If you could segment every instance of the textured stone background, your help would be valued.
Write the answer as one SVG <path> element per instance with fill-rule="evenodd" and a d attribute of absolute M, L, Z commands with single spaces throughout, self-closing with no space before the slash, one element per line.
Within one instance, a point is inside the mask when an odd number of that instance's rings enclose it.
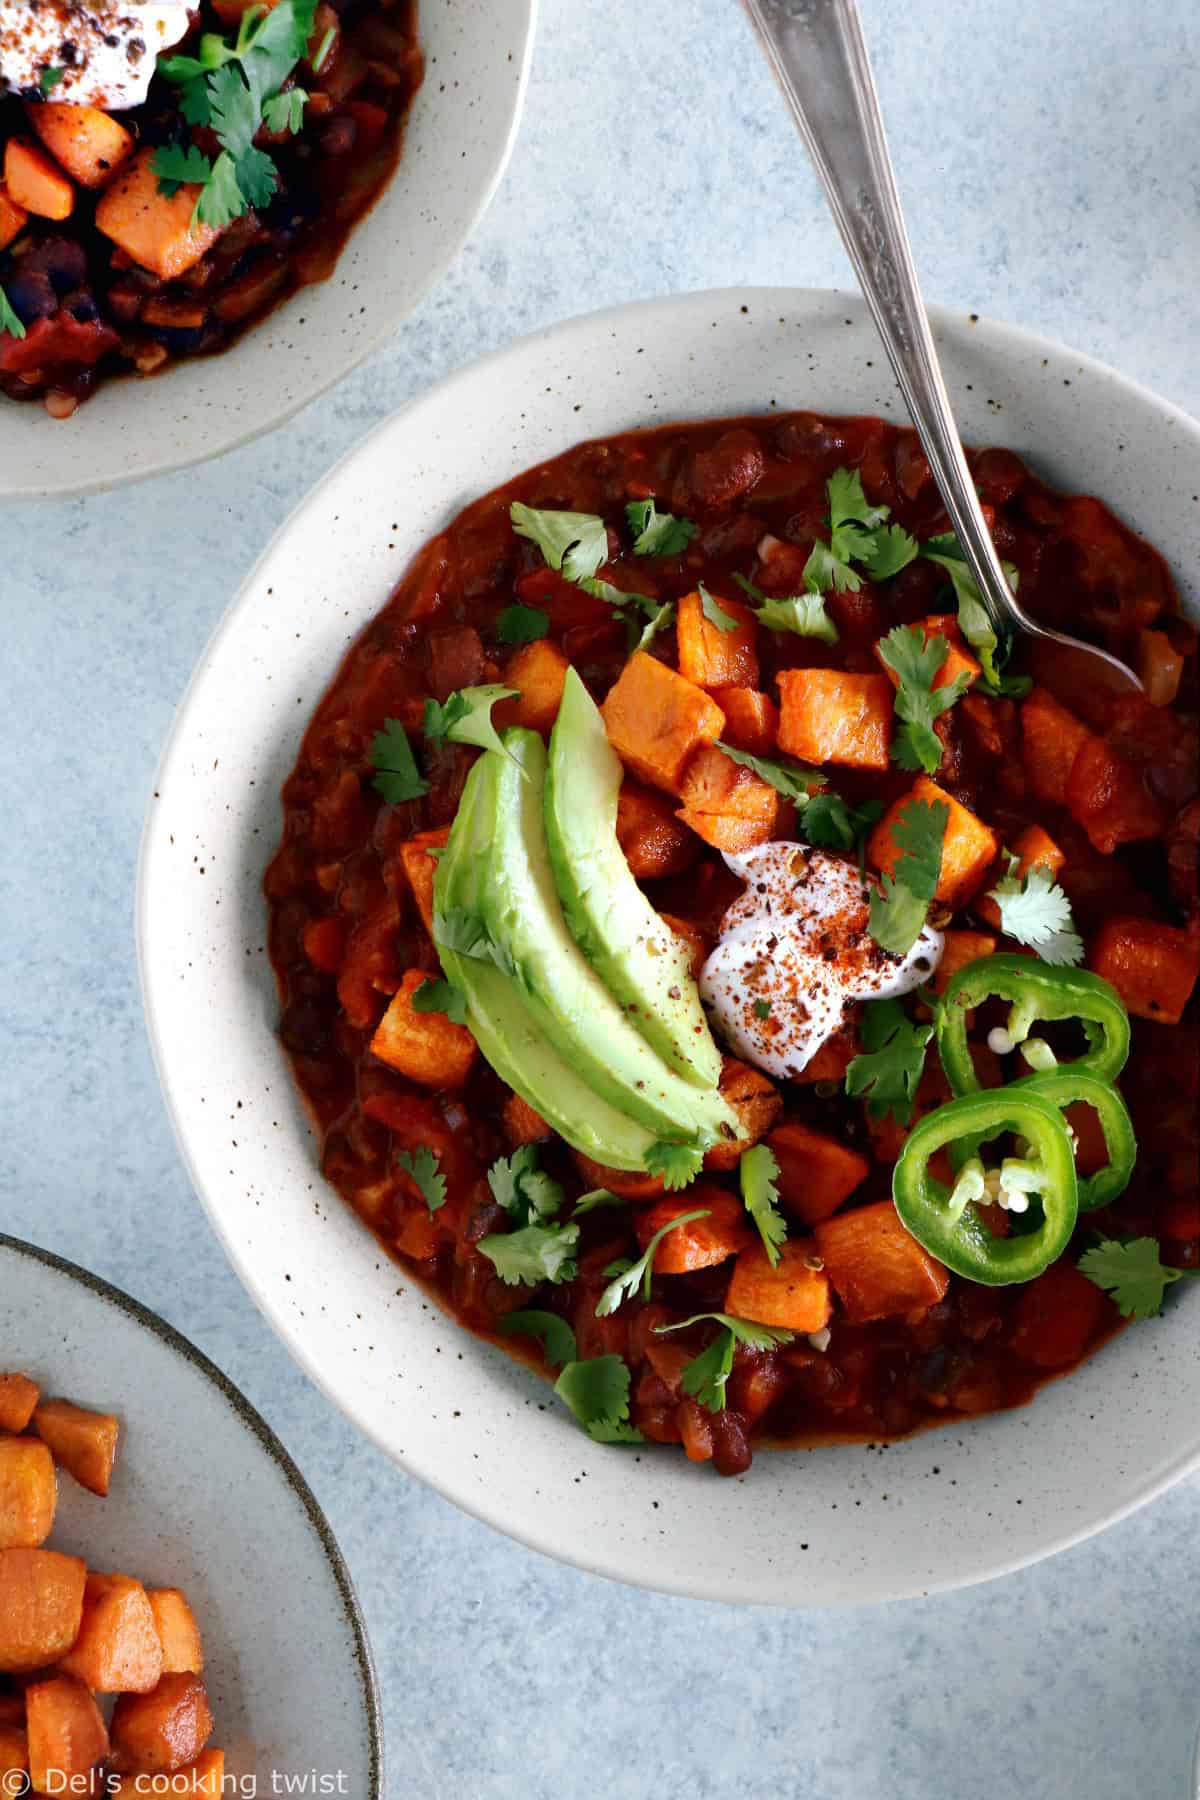
<path fill-rule="evenodd" d="M 155 758 L 192 663 L 243 574 L 286 511 L 367 427 L 446 369 L 562 316 L 628 298 L 737 282 L 849 285 L 849 272 L 805 161 L 734 0 L 545 0 L 525 122 L 504 188 L 458 266 L 378 358 L 276 435 L 204 468 L 92 501 L 6 509 L 0 565 L 0 770 L 5 846 L 0 878 L 0 1223 L 102 1272 L 165 1314 L 224 1366 L 280 1431 L 326 1506 L 363 1596 L 384 1690 L 392 1799 L 473 1800 L 738 1796 L 740 1800 L 1063 1800 L 1182 1800 L 1200 1701 L 1200 1630 L 1196 1602 L 1200 1483 L 1194 1479 L 1093 1543 L 991 1587 L 918 1604 L 844 1614 L 731 1610 L 633 1593 L 550 1564 L 459 1515 L 359 1441 L 288 1362 L 226 1266 L 181 1170 L 149 1065 L 136 986 L 131 903 L 138 834 Z M 1039 328 L 1109 360 L 1200 413 L 1195 287 L 1200 258 L 1199 9 L 1195 1 L 863 0 L 919 263 L 929 297 Z"/>

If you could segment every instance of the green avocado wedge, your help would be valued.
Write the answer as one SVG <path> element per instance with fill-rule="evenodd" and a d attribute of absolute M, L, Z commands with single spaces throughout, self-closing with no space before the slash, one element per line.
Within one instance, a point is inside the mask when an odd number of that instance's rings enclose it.
<path fill-rule="evenodd" d="M 524 994 L 515 979 L 489 959 L 465 955 L 438 941 L 437 948 L 445 976 L 466 1000 L 468 1023 L 482 1054 L 499 1077 L 532 1106 L 564 1141 L 598 1162 L 621 1170 L 643 1170 L 653 1134 L 597 1097 L 533 1022 Z M 463 920 L 479 917 L 479 878 L 485 875 L 491 829 L 481 829 L 476 803 L 487 757 L 478 760 L 469 776 L 447 847 L 439 859 L 434 889 L 434 932 L 461 936 Z"/>
<path fill-rule="evenodd" d="M 538 734 L 514 728 L 502 734 L 507 757 L 488 752 L 478 791 L 479 827 L 492 833 L 479 886 L 480 910 L 490 939 L 522 987 L 534 1022 L 596 1094 L 665 1141 L 707 1145 L 738 1135 L 738 1120 L 714 1086 L 702 1090 L 673 1072 L 654 1051 L 582 953 L 571 934 L 555 886 L 547 850 L 543 806 L 547 757 Z"/>
<path fill-rule="evenodd" d="M 558 717 L 551 736 L 544 805 L 547 846 L 556 887 L 569 928 L 588 961 L 652 1048 L 682 1077 L 694 1086 L 712 1088 L 719 1082 L 722 1062 L 702 1009 L 687 950 L 650 904 L 633 877 L 616 835 L 617 805 L 623 770 L 610 745 L 600 712 L 574 668 L 568 670 Z"/>

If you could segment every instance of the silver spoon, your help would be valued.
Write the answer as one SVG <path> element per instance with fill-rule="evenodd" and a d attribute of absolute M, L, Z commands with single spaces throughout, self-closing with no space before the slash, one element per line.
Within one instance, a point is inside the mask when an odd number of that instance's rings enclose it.
<path fill-rule="evenodd" d="M 970 476 L 921 297 L 886 140 L 882 117 L 855 0 L 743 0 L 797 121 L 903 393 L 936 482 L 994 630 L 1003 643 L 1016 629 L 1087 656 L 1093 678 L 1107 687 L 1141 688 L 1141 682 L 1121 660 L 1104 650 L 1039 623 L 1022 608 L 1009 588 Z"/>

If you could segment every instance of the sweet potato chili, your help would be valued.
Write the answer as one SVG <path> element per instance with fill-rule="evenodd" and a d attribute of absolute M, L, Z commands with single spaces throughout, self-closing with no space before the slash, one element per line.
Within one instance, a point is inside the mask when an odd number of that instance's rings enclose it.
<path fill-rule="evenodd" d="M 40 400 L 55 417 L 67 417 L 106 377 L 126 370 L 151 375 L 178 358 L 217 352 L 300 286 L 329 277 L 351 228 L 368 209 L 397 166 L 406 116 L 424 72 L 416 29 L 416 0 L 319 0 L 205 0 L 200 6 L 157 9 L 178 15 L 183 35 L 161 51 L 128 33 L 139 21 L 122 15 L 105 36 L 83 27 L 65 0 L 45 0 L 38 11 L 0 25 L 0 393 L 17 400 Z"/>
<path fill-rule="evenodd" d="M 541 1362 L 594 1438 L 672 1442 L 729 1475 L 748 1468 L 752 1442 L 878 1438 L 1026 1402 L 1129 1318 L 1149 1315 L 1200 1265 L 1197 1165 L 1197 657 L 1162 558 L 1096 499 L 1051 492 L 1010 451 L 988 448 L 970 459 L 999 551 L 1032 612 L 1110 647 L 1141 668 L 1145 695 L 1115 696 L 1061 654 L 993 640 L 914 434 L 873 419 L 793 415 L 662 428 L 583 445 L 475 502 L 425 548 L 349 653 L 312 719 L 284 793 L 284 839 L 265 877 L 284 1044 L 319 1133 L 324 1174 L 384 1244 L 469 1328 Z"/>

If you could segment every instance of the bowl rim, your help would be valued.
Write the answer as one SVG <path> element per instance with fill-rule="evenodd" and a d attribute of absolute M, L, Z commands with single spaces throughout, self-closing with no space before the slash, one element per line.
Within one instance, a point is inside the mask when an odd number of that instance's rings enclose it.
<path fill-rule="evenodd" d="M 0 485 L 0 502 L 54 501 L 76 499 L 128 488 L 218 459 L 276 431 L 338 385 L 388 342 L 458 261 L 495 196 L 508 169 L 522 121 L 536 39 L 540 0 L 515 0 L 524 10 L 509 121 L 492 169 L 440 255 L 430 263 L 404 309 L 383 315 L 314 382 L 257 421 L 241 422 L 210 447 L 192 451 L 181 445 L 151 463 L 113 474 L 99 470 L 93 475 L 51 484 L 41 479 L 23 484 L 19 478 Z M 390 182 L 399 178 L 405 152 L 402 146 L 400 161 L 391 178 L 353 228 L 351 235 L 370 230 L 376 210 Z M 285 308 L 303 299 L 304 287 L 284 301 Z M 264 319 L 251 324 L 245 336 L 250 340 Z M 164 372 L 164 386 L 171 381 L 172 369 Z M 140 378 L 128 373 L 121 378 L 129 383 Z M 228 347 L 235 351 L 243 341 L 241 337 Z"/>
<path fill-rule="evenodd" d="M 355 460 L 369 458 L 378 440 L 432 401 L 450 407 L 479 375 L 538 345 L 557 344 L 577 333 L 590 336 L 633 318 L 650 328 L 683 306 L 728 307 L 783 302 L 800 309 L 835 302 L 867 320 L 866 304 L 858 294 L 842 289 L 757 285 L 691 291 L 622 303 L 574 316 L 506 343 L 438 379 L 379 422 L 338 458 L 284 518 L 210 634 L 182 694 L 153 777 L 138 856 L 135 907 L 138 970 L 148 1040 L 170 1122 L 186 1170 L 209 1221 L 248 1294 L 299 1365 L 327 1399 L 396 1464 L 474 1518 L 531 1549 L 594 1575 L 681 1597 L 737 1604 L 798 1605 L 784 1593 L 777 1599 L 731 1590 L 728 1582 L 701 1572 L 676 1580 L 665 1574 L 628 1574 L 617 1550 L 548 1546 L 530 1526 L 494 1514 L 443 1466 L 396 1449 L 356 1398 L 351 1384 L 338 1384 L 284 1310 L 275 1306 L 225 1225 L 221 1210 L 202 1182 L 183 1125 L 164 1058 L 155 989 L 148 973 L 149 868 L 162 815 L 159 800 L 169 782 L 175 757 L 182 754 L 190 714 L 214 652 L 255 604 L 259 578 L 302 514 L 317 506 Z M 1133 1483 L 1123 1499 L 1077 1525 L 1049 1531 L 1036 1548 L 995 1555 L 975 1572 L 899 1582 L 884 1594 L 864 1594 L 822 1600 L 821 1605 L 860 1606 L 895 1599 L 915 1599 L 994 1581 L 1067 1550 L 1121 1521 L 1200 1468 L 1200 1435 L 1154 1474 Z M 1200 448 L 1200 423 L 1177 404 L 1101 360 L 1040 332 L 953 306 L 927 305 L 934 331 L 969 318 L 1001 351 L 1071 360 L 1079 369 L 1118 387 L 1141 405 L 1170 416 Z M 673 420 L 667 415 L 654 420 L 655 429 L 668 427 Z M 918 1433 L 898 1443 L 934 1434 Z"/>
<path fill-rule="evenodd" d="M 119 1310 L 136 1325 L 148 1331 L 210 1383 L 278 1469 L 304 1511 L 325 1556 L 354 1644 L 354 1658 L 369 1739 L 369 1791 L 364 1800 L 384 1800 L 385 1763 L 382 1707 L 374 1661 L 362 1608 L 347 1564 L 328 1519 L 293 1457 L 270 1425 L 223 1370 L 181 1332 L 145 1304 L 97 1274 L 44 1247 L 0 1232 L 0 1251 L 25 1257 L 51 1270 Z"/>

